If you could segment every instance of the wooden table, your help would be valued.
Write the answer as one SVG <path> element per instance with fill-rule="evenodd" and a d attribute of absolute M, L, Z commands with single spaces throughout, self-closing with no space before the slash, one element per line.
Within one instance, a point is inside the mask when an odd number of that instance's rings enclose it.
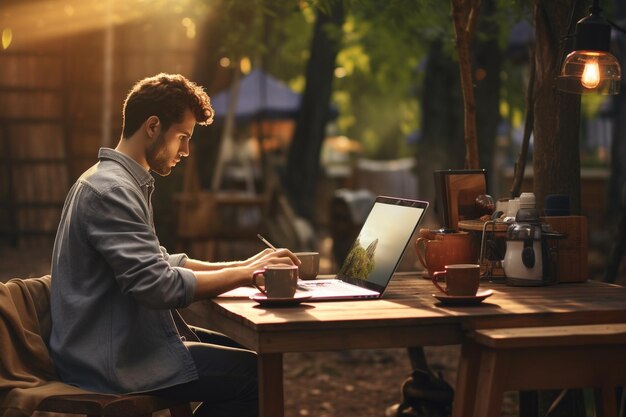
<path fill-rule="evenodd" d="M 202 315 L 212 323 L 213 328 L 226 334 L 259 354 L 260 417 L 284 417 L 282 353 L 290 352 L 401 347 L 460 344 L 466 328 L 513 327 L 626 322 L 626 288 L 619 286 L 592 281 L 541 287 L 511 287 L 503 284 L 481 283 L 481 289 L 491 288 L 496 292 L 479 306 L 451 307 L 443 306 L 432 295 L 435 290 L 431 282 L 421 278 L 416 274 L 396 274 L 383 298 L 379 300 L 306 303 L 296 307 L 264 309 L 251 300 L 218 298 L 201 302 L 195 306 L 194 313 Z"/>

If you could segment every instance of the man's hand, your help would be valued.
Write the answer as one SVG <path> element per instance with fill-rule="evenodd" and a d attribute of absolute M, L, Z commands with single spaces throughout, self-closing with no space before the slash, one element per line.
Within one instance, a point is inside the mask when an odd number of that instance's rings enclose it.
<path fill-rule="evenodd" d="M 301 265 L 299 260 L 289 249 L 278 249 L 276 250 L 268 248 L 245 261 L 251 269 L 251 273 L 268 265 Z"/>
<path fill-rule="evenodd" d="M 196 277 L 196 290 L 194 296 L 194 301 L 213 297 L 238 287 L 252 284 L 252 273 L 269 265 L 301 265 L 298 259 L 289 249 L 265 249 L 247 260 L 240 263 L 236 266 L 226 266 L 217 270 L 195 270 L 194 273 Z"/>

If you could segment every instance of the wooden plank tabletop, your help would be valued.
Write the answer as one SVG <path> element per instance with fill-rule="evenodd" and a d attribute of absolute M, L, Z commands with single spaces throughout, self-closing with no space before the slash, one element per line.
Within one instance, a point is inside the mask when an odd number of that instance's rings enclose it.
<path fill-rule="evenodd" d="M 626 322 L 626 288 L 598 282 L 569 283 L 543 287 L 515 287 L 486 282 L 481 283 L 481 289 L 492 289 L 495 293 L 478 306 L 444 306 L 433 295 L 436 290 L 431 282 L 417 272 L 410 274 L 396 274 L 382 299 L 354 301 L 308 302 L 293 307 L 265 308 L 248 299 L 217 298 L 195 303 L 186 311 L 259 354 L 259 416 L 264 417 L 284 417 L 284 403 L 282 357 L 287 352 L 444 345 L 462 343 L 467 329 L 622 323 Z"/>
<path fill-rule="evenodd" d="M 473 328 L 537 326 L 626 322 L 626 287 L 591 281 L 539 287 L 511 287 L 504 284 L 483 282 L 480 289 L 493 289 L 495 293 L 478 306 L 445 306 L 432 296 L 436 291 L 432 283 L 416 273 L 395 275 L 382 299 L 376 300 L 308 302 L 293 307 L 265 308 L 248 299 L 228 299 L 218 298 L 201 302 L 194 309 L 195 313 L 202 315 L 217 329 L 227 334 L 247 347 L 259 352 L 278 352 L 397 347 L 424 345 L 456 344 L 461 342 L 464 329 Z"/>

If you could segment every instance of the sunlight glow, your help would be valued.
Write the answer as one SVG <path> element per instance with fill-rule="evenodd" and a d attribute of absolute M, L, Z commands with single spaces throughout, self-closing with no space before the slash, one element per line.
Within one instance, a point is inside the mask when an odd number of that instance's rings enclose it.
<path fill-rule="evenodd" d="M 336 69 L 335 67 L 334 73 L 335 77 L 340 78 L 344 78 L 347 74 L 347 72 L 345 68 L 343 67 L 337 67 Z"/>
<path fill-rule="evenodd" d="M 12 48 L 29 44 L 89 31 L 99 30 L 107 26 L 112 22 L 116 24 L 124 24 L 143 19 L 159 14 L 171 14 L 173 9 L 178 9 L 184 14 L 192 7 L 190 2 L 181 0 L 43 0 L 35 2 L 21 2 L 4 8 L 2 18 L 5 22 L 0 21 L 0 27 L 5 26 L 2 30 L 2 48 L 7 49 L 12 43 Z M 196 24 L 190 17 L 185 17 L 182 24 L 185 28 L 187 37 L 191 39 L 196 37 Z M 5 28 L 10 18 L 11 29 Z"/>
<path fill-rule="evenodd" d="M 252 66 L 251 61 L 248 57 L 243 57 L 240 62 L 240 70 L 244 75 L 250 73 L 251 71 Z"/>
<path fill-rule="evenodd" d="M 64 6 L 64 10 L 65 14 L 69 17 L 71 17 L 74 15 L 75 11 L 73 7 L 70 5 L 68 4 Z"/>
<path fill-rule="evenodd" d="M 196 34 L 196 26 L 192 19 L 187 17 L 186 17 L 182 19 L 182 26 L 186 28 L 186 36 L 190 39 L 191 39 L 195 38 Z"/>
<path fill-rule="evenodd" d="M 5 50 L 9 47 L 12 41 L 13 34 L 11 28 L 4 28 L 2 32 L 2 48 Z"/>

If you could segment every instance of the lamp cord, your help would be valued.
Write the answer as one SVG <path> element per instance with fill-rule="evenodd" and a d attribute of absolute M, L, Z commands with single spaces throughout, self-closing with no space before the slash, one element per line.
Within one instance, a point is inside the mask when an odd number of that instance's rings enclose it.
<path fill-rule="evenodd" d="M 599 5 L 599 0 L 594 0 L 592 5 L 589 10 L 590 14 L 599 14 L 601 11 L 602 10 L 600 6 Z"/>
<path fill-rule="evenodd" d="M 568 34 L 562 39 L 565 39 L 570 38 L 575 36 L 574 32 L 575 30 L 575 12 L 577 8 L 577 5 L 579 0 L 574 0 L 571 9 L 569 19 L 568 30 Z"/>
<path fill-rule="evenodd" d="M 575 18 L 575 13 L 579 0 L 573 0 L 569 18 L 569 22 L 567 30 L 567 34 L 561 37 L 561 54 L 560 65 L 562 66 L 563 63 L 567 54 L 566 41 L 574 37 L 575 37 L 575 29 L 576 25 Z M 594 0 L 594 5 L 598 0 Z"/>

